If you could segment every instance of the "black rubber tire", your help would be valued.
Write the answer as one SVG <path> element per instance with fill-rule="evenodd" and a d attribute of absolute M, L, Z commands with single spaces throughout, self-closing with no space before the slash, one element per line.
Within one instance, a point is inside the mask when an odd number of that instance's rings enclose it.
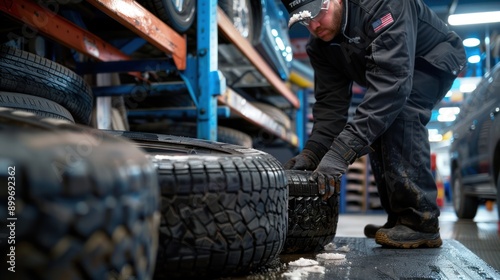
<path fill-rule="evenodd" d="M 288 198 L 285 173 L 280 163 L 272 156 L 264 152 L 239 146 L 190 138 L 145 133 L 108 131 L 110 133 L 131 139 L 137 142 L 140 147 L 147 151 L 158 168 L 162 203 L 159 250 L 155 274 L 158 279 L 187 278 L 206 279 L 212 277 L 235 276 L 266 265 L 277 259 L 284 246 L 287 229 L 287 208 Z"/>
<path fill-rule="evenodd" d="M 292 130 L 292 122 L 291 120 L 286 113 L 281 110 L 280 109 L 269 104 L 258 102 L 252 102 L 252 104 L 263 112 L 267 114 L 277 122 L 283 126 L 288 130 Z"/>
<path fill-rule="evenodd" d="M 296 253 L 305 253 L 316 252 L 323 249 L 325 245 L 333 241 L 337 230 L 337 226 L 339 215 L 339 192 L 330 197 L 327 201 L 323 201 L 319 194 L 318 184 L 307 181 L 312 172 L 308 171 L 286 170 L 286 174 L 289 191 L 288 214 L 288 231 L 283 254 Z"/>
<path fill-rule="evenodd" d="M 138 2 L 151 12 L 157 16 L 161 20 L 170 26 L 176 31 L 180 33 L 184 33 L 188 31 L 191 27 L 195 21 L 196 17 L 196 0 L 186 0 L 182 2 L 186 4 L 181 11 L 178 11 L 173 4 L 171 0 L 139 0 Z"/>
<path fill-rule="evenodd" d="M 496 202 L 497 206 L 497 212 L 499 220 L 500 222 L 500 174 L 499 172 L 496 183 L 497 189 L 497 198 Z M 500 229 L 500 224 L 499 226 L 499 231 Z"/>
<path fill-rule="evenodd" d="M 459 219 L 473 219 L 476 215 L 479 204 L 478 198 L 465 194 L 465 187 L 462 182 L 462 178 L 458 167 L 453 173 L 452 182 L 452 198 L 454 209 L 456 214 Z"/>
<path fill-rule="evenodd" d="M 69 111 L 77 123 L 88 125 L 90 121 L 93 105 L 93 95 L 90 87 L 82 78 L 69 69 L 52 61 L 28 52 L 13 48 L 4 45 L 0 45 L 0 90 L 2 91 L 23 93 L 48 99 L 61 105 Z"/>
<path fill-rule="evenodd" d="M 42 117 L 50 117 L 69 121 L 70 122 L 75 123 L 75 122 L 70 112 L 60 105 L 50 100 L 43 98 L 19 93 L 3 92 L 0 91 L 0 107 L 5 107 L 17 110 L 20 110 L 30 112 Z"/>
<path fill-rule="evenodd" d="M 197 124 L 195 123 L 181 122 L 183 123 L 167 123 L 149 123 L 138 125 L 133 126 L 133 130 L 143 132 L 155 133 L 171 135 L 195 138 L 197 137 Z M 247 134 L 234 129 L 220 126 L 217 126 L 217 141 L 225 143 L 243 146 L 248 148 L 252 148 L 253 142 L 252 138 Z"/>
<path fill-rule="evenodd" d="M 0 245 L 1 256 L 0 261 L 10 267 L 9 261 L 15 261 L 15 274 L 2 265 L 0 279 L 151 279 L 155 266 L 158 241 L 158 228 L 160 219 L 158 181 L 156 169 L 145 153 L 128 140 L 113 137 L 101 131 L 51 118 L 42 119 L 30 113 L 1 108 L 0 113 L 0 182 L 2 186 L 0 194 L 0 234 L 2 241 Z M 10 228 L 6 225 L 16 225 Z"/>

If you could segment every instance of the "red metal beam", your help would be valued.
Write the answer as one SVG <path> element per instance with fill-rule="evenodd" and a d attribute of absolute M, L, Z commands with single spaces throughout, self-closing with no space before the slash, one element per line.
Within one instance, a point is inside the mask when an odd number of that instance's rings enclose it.
<path fill-rule="evenodd" d="M 291 90 L 278 76 L 257 52 L 247 40 L 234 28 L 233 24 L 223 11 L 218 6 L 218 27 L 222 34 L 236 46 L 248 59 L 256 68 L 280 94 L 281 94 L 296 108 L 300 108 L 300 103 L 296 95 Z"/>
<path fill-rule="evenodd" d="M 136 2 L 132 0 L 87 0 L 87 1 L 137 34 L 165 53 L 171 54 L 178 69 L 181 70 L 186 70 L 186 61 L 187 47 L 186 38 L 180 35 L 146 9 Z"/>

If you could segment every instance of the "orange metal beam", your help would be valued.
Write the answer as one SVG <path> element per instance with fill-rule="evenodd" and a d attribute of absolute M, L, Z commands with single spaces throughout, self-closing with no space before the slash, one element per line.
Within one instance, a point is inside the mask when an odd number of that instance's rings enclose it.
<path fill-rule="evenodd" d="M 246 39 L 234 28 L 233 24 L 223 11 L 218 7 L 217 15 L 218 17 L 218 27 L 222 34 L 238 48 L 269 82 L 276 90 L 280 93 L 296 108 L 300 108 L 300 103 L 297 97 L 278 76 L 263 59 Z"/>
<path fill-rule="evenodd" d="M 26 36 L 39 32 L 62 44 L 101 61 L 110 61 L 129 60 L 129 57 L 113 46 L 104 41 L 98 37 L 79 27 L 67 20 L 55 14 L 50 10 L 39 5 L 32 1 L 26 0 L 0 0 L 0 10 L 25 23 L 32 28 Z"/>
<path fill-rule="evenodd" d="M 137 34 L 155 46 L 160 50 L 168 54 L 171 54 L 178 69 L 181 70 L 186 70 L 186 61 L 187 47 L 186 38 L 180 35 L 146 9 L 136 2 L 132 0 L 87 0 L 87 1 Z"/>

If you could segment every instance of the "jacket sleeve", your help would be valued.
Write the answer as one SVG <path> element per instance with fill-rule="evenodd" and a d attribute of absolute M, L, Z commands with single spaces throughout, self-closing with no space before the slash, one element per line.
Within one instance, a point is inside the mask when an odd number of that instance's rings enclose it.
<path fill-rule="evenodd" d="M 365 59 L 366 63 L 366 93 L 353 118 L 335 140 L 342 142 L 340 146 L 347 146 L 354 151 L 357 157 L 364 155 L 370 151 L 369 145 L 378 137 L 385 132 L 394 121 L 404 106 L 412 88 L 412 82 L 415 54 L 418 18 L 414 5 L 409 4 L 410 1 L 390 1 L 392 5 L 385 5 L 367 23 L 371 29 L 371 22 L 381 18 L 390 13 L 393 22 L 382 28 L 378 33 L 373 30 L 374 39 L 368 48 Z M 349 161 L 353 161 L 352 157 Z"/>
<path fill-rule="evenodd" d="M 315 48 L 309 46 L 307 50 L 312 66 L 315 72 L 315 78 L 314 82 L 315 88 L 314 94 L 316 100 L 312 108 L 314 120 L 312 132 L 304 148 L 311 150 L 321 159 L 327 151 L 335 137 L 343 130 L 347 120 L 351 96 L 351 86 L 352 82 L 345 77 L 341 72 L 334 69 L 332 63 L 325 61 L 325 56 L 320 54 L 322 52 Z"/>

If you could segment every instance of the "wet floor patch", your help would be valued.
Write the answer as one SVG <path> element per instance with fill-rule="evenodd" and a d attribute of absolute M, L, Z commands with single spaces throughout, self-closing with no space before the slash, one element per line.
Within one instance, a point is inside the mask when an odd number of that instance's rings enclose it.
<path fill-rule="evenodd" d="M 443 241 L 443 246 L 439 248 L 405 249 L 397 249 L 383 248 L 372 239 L 352 237 L 336 237 L 332 243 L 326 246 L 327 250 L 312 254 L 290 255 L 281 255 L 272 268 L 265 268 L 248 276 L 237 278 L 223 278 L 227 279 L 285 279 L 289 280 L 316 279 L 500 279 L 500 273 L 494 269 L 458 241 L 449 239 Z"/>

